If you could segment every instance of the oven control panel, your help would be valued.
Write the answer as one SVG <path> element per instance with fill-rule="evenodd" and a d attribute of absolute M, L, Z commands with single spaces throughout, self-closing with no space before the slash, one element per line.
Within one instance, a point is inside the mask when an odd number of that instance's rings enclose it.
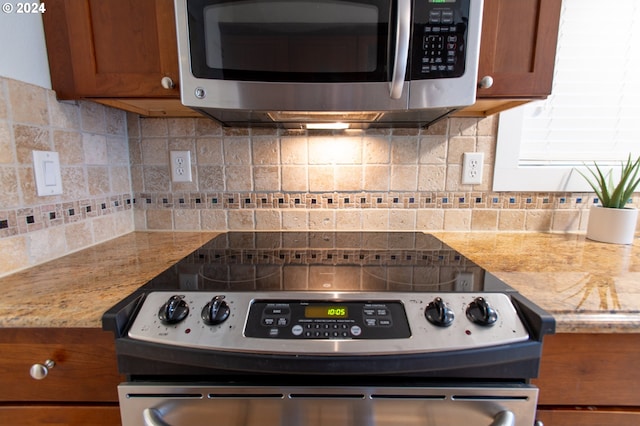
<path fill-rule="evenodd" d="M 360 302 L 354 301 L 313 301 L 257 300 L 251 304 L 244 332 L 247 337 L 298 339 L 394 339 L 411 337 L 411 333 L 403 306 L 399 301 Z"/>
<path fill-rule="evenodd" d="M 472 349 L 513 343 L 528 340 L 529 335 L 507 293 L 416 293 L 386 292 L 371 294 L 352 292 L 219 292 L 186 291 L 180 292 L 158 291 L 149 293 L 144 300 L 128 332 L 128 338 L 161 344 L 203 349 L 234 352 L 299 354 L 304 353 L 337 355 L 419 353 Z"/>

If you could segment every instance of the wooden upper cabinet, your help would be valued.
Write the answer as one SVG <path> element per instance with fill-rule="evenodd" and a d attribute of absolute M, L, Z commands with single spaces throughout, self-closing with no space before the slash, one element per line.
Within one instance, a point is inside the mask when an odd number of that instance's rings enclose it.
<path fill-rule="evenodd" d="M 47 0 L 47 11 L 43 17 L 53 87 L 60 99 L 98 98 L 179 98 L 178 82 L 179 78 L 173 0 Z M 162 77 L 169 77 L 176 86 L 172 89 L 165 89 L 161 83 Z"/>
<path fill-rule="evenodd" d="M 561 5 L 561 0 L 485 0 L 481 40 L 480 56 L 478 77 L 491 76 L 494 84 L 489 88 L 479 88 L 477 94 L 477 98 L 545 98 L 551 93 Z"/>

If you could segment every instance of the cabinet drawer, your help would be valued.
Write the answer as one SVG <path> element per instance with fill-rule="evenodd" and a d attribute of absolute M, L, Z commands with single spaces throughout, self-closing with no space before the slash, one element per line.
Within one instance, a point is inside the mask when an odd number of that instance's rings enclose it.
<path fill-rule="evenodd" d="M 111 333 L 96 329 L 63 328 L 47 329 L 20 329 L 0 329 L 0 372 L 3 384 L 0 388 L 0 401 L 22 401 L 117 402 L 117 386 L 125 377 L 118 375 L 113 337 Z M 30 377 L 30 367 L 37 363 L 42 364 L 48 359 L 54 360 L 55 365 L 43 380 L 36 380 Z"/>
<path fill-rule="evenodd" d="M 0 406 L 0 425 L 39 426 L 121 426 L 119 408 L 115 404 L 111 406 L 92 406 L 88 405 L 78 406 L 53 406 L 45 405 L 41 406 L 37 405 L 21 406 Z"/>

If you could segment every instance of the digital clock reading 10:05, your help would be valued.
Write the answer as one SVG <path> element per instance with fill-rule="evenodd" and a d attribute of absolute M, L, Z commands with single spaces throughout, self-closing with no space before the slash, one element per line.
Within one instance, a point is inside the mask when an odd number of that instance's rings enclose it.
<path fill-rule="evenodd" d="M 331 305 L 327 306 L 305 306 L 305 318 L 344 318 L 348 316 L 348 311 L 346 306 Z"/>

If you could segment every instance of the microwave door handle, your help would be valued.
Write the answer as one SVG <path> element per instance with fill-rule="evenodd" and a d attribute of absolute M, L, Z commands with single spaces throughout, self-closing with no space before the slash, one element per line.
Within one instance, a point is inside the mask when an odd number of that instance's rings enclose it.
<path fill-rule="evenodd" d="M 402 91 L 408 62 L 408 55 L 410 38 L 411 22 L 411 0 L 397 0 L 397 12 L 395 53 L 393 65 L 392 77 L 389 84 L 390 96 L 393 99 L 400 99 L 402 95 Z"/>

